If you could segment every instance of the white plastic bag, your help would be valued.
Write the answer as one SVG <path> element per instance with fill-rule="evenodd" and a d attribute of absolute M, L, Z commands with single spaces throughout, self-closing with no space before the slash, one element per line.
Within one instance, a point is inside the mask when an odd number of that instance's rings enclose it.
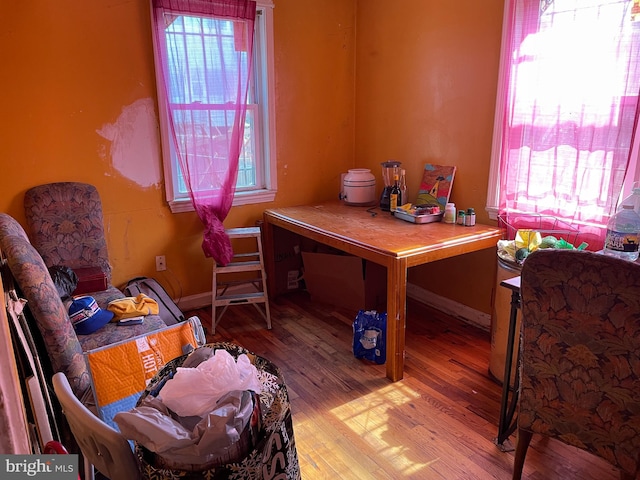
<path fill-rule="evenodd" d="M 181 419 L 184 424 L 168 415 L 165 406 L 152 397 L 148 397 L 141 405 L 127 412 L 119 412 L 114 418 L 124 436 L 142 445 L 149 450 L 158 454 L 168 461 L 181 464 L 204 465 L 221 456 L 229 454 L 230 450 L 241 438 L 243 432 L 251 420 L 255 406 L 251 392 L 245 391 L 233 391 L 222 396 L 216 406 L 194 425 L 190 426 L 185 425 L 187 419 Z"/>
<path fill-rule="evenodd" d="M 215 350 L 214 355 L 194 368 L 186 368 L 178 367 L 173 378 L 167 381 L 160 391 L 158 397 L 166 407 L 182 417 L 191 416 L 204 417 L 214 409 L 218 399 L 230 391 L 239 390 L 251 390 L 259 394 L 262 390 L 262 385 L 258 378 L 258 371 L 245 354 L 239 355 L 236 361 L 230 353 L 223 349 Z"/>

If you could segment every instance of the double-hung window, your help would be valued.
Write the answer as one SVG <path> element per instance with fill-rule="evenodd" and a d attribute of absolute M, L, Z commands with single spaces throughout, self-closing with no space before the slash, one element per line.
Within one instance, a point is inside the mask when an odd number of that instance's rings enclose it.
<path fill-rule="evenodd" d="M 501 64 L 487 205 L 490 216 L 505 212 L 528 213 L 552 216 L 572 224 L 580 231 L 591 248 L 600 246 L 608 218 L 615 210 L 617 202 L 637 179 L 636 166 L 638 154 L 638 101 L 640 90 L 640 0 L 505 0 Z"/>
<path fill-rule="evenodd" d="M 197 161 L 206 166 L 198 170 L 198 178 L 194 185 L 203 192 L 216 189 L 220 181 L 219 177 L 226 167 L 219 162 L 226 162 L 225 156 L 215 153 L 225 149 L 216 147 L 216 142 L 224 142 L 228 131 L 228 107 L 217 92 L 230 87 L 224 84 L 228 73 L 248 66 L 229 63 L 229 58 L 242 62 L 245 57 L 219 54 L 222 49 L 237 49 L 243 47 L 239 28 L 234 28 L 234 21 L 224 18 L 201 16 L 192 14 L 178 15 L 165 25 L 163 37 L 154 35 L 154 49 L 158 52 L 161 47 L 157 42 L 170 42 L 172 46 L 168 56 L 170 77 L 169 82 L 175 82 L 189 97 L 176 104 L 169 97 L 170 108 L 184 111 L 181 117 L 189 120 L 184 122 L 174 122 L 175 133 L 170 131 L 172 127 L 164 101 L 165 89 L 158 87 L 160 126 L 166 197 L 172 212 L 192 211 L 193 207 L 176 151 L 181 135 L 196 136 L 195 156 L 203 155 Z M 273 52 L 273 0 L 258 0 L 254 32 L 252 75 L 249 81 L 246 115 L 233 205 L 273 201 L 276 189 Z M 162 80 L 161 65 L 156 62 L 156 77 L 159 87 Z"/>

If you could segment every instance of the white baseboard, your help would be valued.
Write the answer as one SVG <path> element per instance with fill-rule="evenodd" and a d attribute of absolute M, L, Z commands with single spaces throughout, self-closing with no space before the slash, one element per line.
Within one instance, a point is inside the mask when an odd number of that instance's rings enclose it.
<path fill-rule="evenodd" d="M 182 312 L 206 307 L 211 306 L 212 300 L 211 292 L 205 292 L 203 293 L 197 294 L 184 297 L 178 300 L 177 303 Z"/>
<path fill-rule="evenodd" d="M 182 298 L 176 302 L 181 310 L 184 311 L 192 310 L 200 308 L 208 307 L 212 305 L 212 292 L 211 291 L 188 296 Z M 228 287 L 226 294 L 236 294 L 250 292 L 255 292 L 254 288 L 246 284 L 240 284 L 238 285 L 232 285 Z"/>
<path fill-rule="evenodd" d="M 491 319 L 490 315 L 424 289 L 414 284 L 409 283 L 407 286 L 407 296 L 412 299 L 418 301 L 443 312 L 448 315 L 455 317 L 489 332 L 490 331 Z M 179 308 L 183 311 L 187 311 L 207 307 L 211 305 L 211 291 L 198 294 L 192 295 L 181 298 L 178 303 Z M 233 286 L 228 289 L 230 291 L 242 288 Z"/>
<path fill-rule="evenodd" d="M 491 318 L 489 314 L 479 311 L 457 302 L 424 289 L 414 284 L 407 283 L 407 296 L 412 299 L 423 303 L 447 314 L 485 330 L 490 332 Z"/>

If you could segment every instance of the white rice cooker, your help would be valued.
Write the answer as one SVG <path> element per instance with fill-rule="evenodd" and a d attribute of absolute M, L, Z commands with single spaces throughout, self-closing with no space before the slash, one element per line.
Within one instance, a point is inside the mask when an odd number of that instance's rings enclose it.
<path fill-rule="evenodd" d="M 361 206 L 376 205 L 376 180 L 370 169 L 360 168 L 355 169 L 349 169 L 348 172 L 341 175 L 341 183 L 342 189 L 340 197 L 344 201 L 346 205 Z"/>

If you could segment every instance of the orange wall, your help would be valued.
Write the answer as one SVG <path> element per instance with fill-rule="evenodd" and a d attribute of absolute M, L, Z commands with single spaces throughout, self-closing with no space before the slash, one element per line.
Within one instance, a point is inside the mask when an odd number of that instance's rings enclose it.
<path fill-rule="evenodd" d="M 23 195 L 30 186 L 55 181 L 84 181 L 96 185 L 102 197 L 108 234 L 108 245 L 116 285 L 136 275 L 157 276 L 175 297 L 210 291 L 211 260 L 205 258 L 200 247 L 202 227 L 194 213 L 171 214 L 164 198 L 157 122 L 149 7 L 147 0 L 63 0 L 55 3 L 49 0 L 3 1 L 2 66 L 3 115 L 5 120 L 0 145 L 0 211 L 8 212 L 24 224 Z M 323 0 L 316 2 L 278 0 L 274 11 L 275 39 L 278 177 L 279 192 L 275 204 L 235 207 L 226 222 L 227 227 L 253 224 L 268 206 L 305 203 L 338 197 L 339 174 L 352 164 L 354 125 L 353 103 L 355 3 L 349 0 Z M 155 255 L 166 254 L 168 272 L 155 273 Z"/>
<path fill-rule="evenodd" d="M 422 166 L 426 161 L 458 165 L 452 199 L 461 207 L 475 206 L 479 221 L 488 221 L 484 213 L 500 36 L 502 1 L 387 0 L 274 0 L 278 193 L 274 203 L 233 208 L 225 226 L 249 225 L 261 217 L 263 208 L 314 202 L 338 197 L 340 173 L 354 167 L 369 167 L 379 176 L 379 162 L 391 158 L 402 161 L 408 170 L 410 192 L 416 192 Z M 200 247 L 202 227 L 194 213 L 171 214 L 164 199 L 148 2 L 144 0 L 58 0 L 8 0 L 3 3 L 2 62 L 3 128 L 0 146 L 0 209 L 23 221 L 22 200 L 26 188 L 53 181 L 83 181 L 95 184 L 102 196 L 115 284 L 137 275 L 157 276 L 175 297 L 210 291 L 211 260 L 205 258 Z M 473 285 L 494 283 L 495 253 L 443 262 L 442 273 L 454 278 L 461 269 Z M 484 286 L 463 301 L 470 306 L 489 313 L 490 294 Z M 155 273 L 154 256 L 166 254 L 168 272 Z M 443 282 L 451 291 L 437 292 L 455 298 L 460 286 Z M 410 274 L 418 284 L 424 280 L 420 268 Z"/>
<path fill-rule="evenodd" d="M 457 166 L 451 198 L 458 208 L 475 208 L 478 222 L 492 224 L 485 212 L 501 32 L 503 0 L 461 1 L 435 0 L 359 0 L 357 12 L 356 73 L 356 119 L 355 164 L 371 168 L 379 175 L 381 161 L 397 159 L 407 171 L 409 198 L 416 197 L 425 163 Z M 491 293 L 495 280 L 496 251 L 484 251 L 410 270 L 409 281 L 486 313 L 491 312 Z"/>

